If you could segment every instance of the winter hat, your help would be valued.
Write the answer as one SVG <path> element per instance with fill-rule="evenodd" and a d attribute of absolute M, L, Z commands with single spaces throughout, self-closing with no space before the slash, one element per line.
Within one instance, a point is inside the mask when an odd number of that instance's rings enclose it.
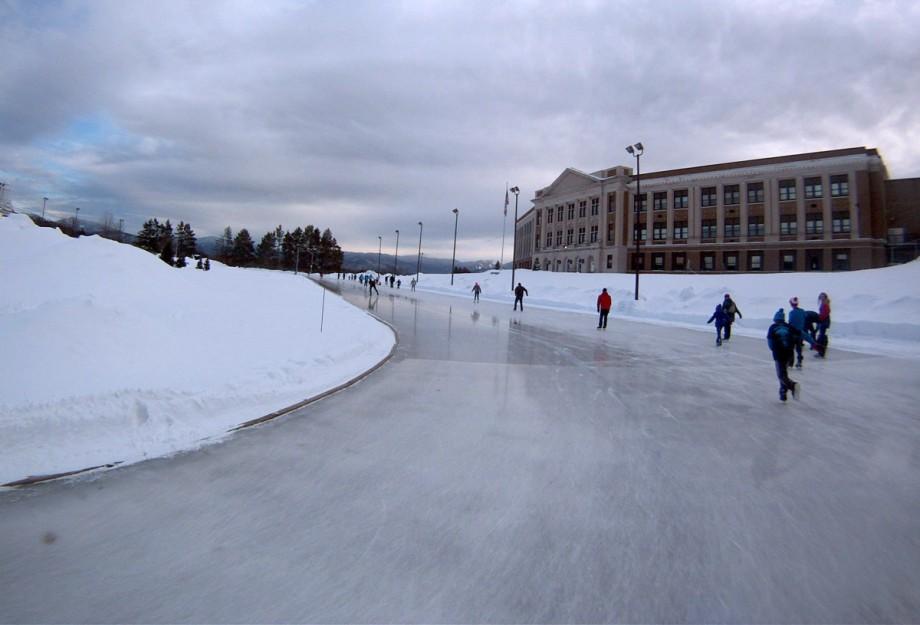
<path fill-rule="evenodd" d="M 785 316 L 783 308 L 779 308 L 776 312 L 773 318 L 774 323 L 775 322 L 780 322 L 785 321 Z"/>
<path fill-rule="evenodd" d="M 789 301 L 789 303 L 793 308 L 798 307 L 799 303 L 799 301 L 797 297 L 792 297 Z"/>

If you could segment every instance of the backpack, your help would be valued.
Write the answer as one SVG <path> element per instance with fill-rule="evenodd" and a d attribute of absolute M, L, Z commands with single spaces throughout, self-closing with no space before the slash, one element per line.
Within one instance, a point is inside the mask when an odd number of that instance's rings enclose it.
<path fill-rule="evenodd" d="M 794 341 L 791 329 L 786 325 L 778 325 L 774 332 L 774 338 L 779 345 L 786 349 L 791 349 L 794 345 Z"/>

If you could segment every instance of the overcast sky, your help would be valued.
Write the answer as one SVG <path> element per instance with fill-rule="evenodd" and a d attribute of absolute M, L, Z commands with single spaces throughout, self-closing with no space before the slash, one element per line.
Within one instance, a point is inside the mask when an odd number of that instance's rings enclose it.
<path fill-rule="evenodd" d="M 534 190 L 548 185 L 568 166 L 588 171 L 630 162 L 623 146 L 644 142 L 643 172 L 861 145 L 879 148 L 892 177 L 920 177 L 920 2 L 717 1 L 629 2 L 237 2 L 0 0 L 0 178 L 17 208 L 40 210 L 42 196 L 49 196 L 49 209 L 99 218 L 109 211 L 133 232 L 149 216 L 190 222 L 200 236 L 247 227 L 256 239 L 277 224 L 330 226 L 344 250 L 377 251 L 377 235 L 391 253 L 397 228 L 402 250 L 418 245 L 418 221 L 424 221 L 425 253 L 450 257 L 454 206 L 460 209 L 458 258 L 498 258 L 506 181 L 521 188 L 520 213 L 530 208 Z"/>

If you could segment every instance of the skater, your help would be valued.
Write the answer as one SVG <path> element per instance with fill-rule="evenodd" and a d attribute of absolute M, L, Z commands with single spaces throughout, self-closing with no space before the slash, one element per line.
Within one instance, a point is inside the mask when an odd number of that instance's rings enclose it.
<path fill-rule="evenodd" d="M 803 358 L 802 354 L 803 342 L 808 342 L 812 350 L 815 346 L 815 342 L 811 334 L 806 329 L 807 325 L 807 313 L 799 307 L 799 301 L 798 297 L 792 297 L 789 301 L 791 308 L 788 317 L 788 324 L 794 328 L 798 333 L 798 337 L 795 343 L 795 354 L 796 358 L 795 365 L 795 369 L 801 369 Z"/>
<path fill-rule="evenodd" d="M 721 347 L 723 340 L 723 329 L 727 329 L 727 316 L 722 305 L 718 303 L 712 315 L 707 322 L 707 324 L 715 321 L 715 327 L 717 335 L 716 340 L 716 345 Z M 727 340 L 727 335 L 725 337 Z"/>
<path fill-rule="evenodd" d="M 377 282 L 375 278 L 371 277 L 368 282 L 369 286 L 368 292 L 369 296 L 371 292 L 376 292 L 378 296 L 379 295 L 379 291 L 377 287 Z"/>
<path fill-rule="evenodd" d="M 478 282 L 475 282 L 473 288 L 471 289 L 473 293 L 474 297 L 473 299 L 474 303 L 478 303 L 480 298 L 480 294 L 482 290 Z"/>
<path fill-rule="evenodd" d="M 401 288 L 401 279 L 399 279 L 396 281 L 396 285 L 397 289 Z"/>
<path fill-rule="evenodd" d="M 817 333 L 815 350 L 817 351 L 817 357 L 821 358 L 825 357 L 829 341 L 828 342 L 827 331 L 831 324 L 831 309 L 829 296 L 825 292 L 821 292 L 818 297 L 819 308 L 818 312 Z"/>
<path fill-rule="evenodd" d="M 794 399 L 798 399 L 799 385 L 788 377 L 788 367 L 792 360 L 794 353 L 794 346 L 796 339 L 796 330 L 785 322 L 785 314 L 781 307 L 774 315 L 774 322 L 769 328 L 767 335 L 767 342 L 773 356 L 777 378 L 780 384 L 779 395 L 781 401 L 787 401 L 787 391 L 791 392 Z"/>
<path fill-rule="evenodd" d="M 608 293 L 606 288 L 602 288 L 602 292 L 597 299 L 597 310 L 599 314 L 598 329 L 606 329 L 607 327 L 608 316 L 612 303 L 611 297 Z"/>
<path fill-rule="evenodd" d="M 410 289 L 413 293 L 416 289 L 417 280 L 414 277 L 410 282 L 411 289 Z"/>
<path fill-rule="evenodd" d="M 515 295 L 514 310 L 518 310 L 517 309 L 518 304 L 520 304 L 521 311 L 523 311 L 523 297 L 529 294 L 526 288 L 521 285 L 523 284 L 518 283 L 514 290 Z"/>
<path fill-rule="evenodd" d="M 731 335 L 731 327 L 734 322 L 736 313 L 739 318 L 744 318 L 734 301 L 731 299 L 730 294 L 726 293 L 722 305 L 722 309 L 726 317 L 725 321 L 724 336 L 724 340 L 729 340 Z"/>

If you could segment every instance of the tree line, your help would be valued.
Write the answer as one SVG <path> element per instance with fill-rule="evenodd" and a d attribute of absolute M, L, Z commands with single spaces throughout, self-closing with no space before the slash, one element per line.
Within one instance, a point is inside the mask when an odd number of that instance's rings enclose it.
<path fill-rule="evenodd" d="M 216 258 L 225 264 L 233 266 L 290 270 L 297 269 L 325 273 L 341 271 L 343 253 L 329 227 L 322 231 L 314 226 L 298 227 L 291 231 L 285 230 L 281 225 L 264 234 L 257 246 L 247 228 L 241 229 L 234 235 L 230 226 L 226 227 L 219 241 Z M 162 223 L 154 218 L 145 222 L 137 235 L 134 245 L 155 254 L 170 265 L 185 266 L 185 257 L 194 256 L 198 253 L 196 235 L 189 224 L 181 221 L 175 230 L 168 219 Z"/>

